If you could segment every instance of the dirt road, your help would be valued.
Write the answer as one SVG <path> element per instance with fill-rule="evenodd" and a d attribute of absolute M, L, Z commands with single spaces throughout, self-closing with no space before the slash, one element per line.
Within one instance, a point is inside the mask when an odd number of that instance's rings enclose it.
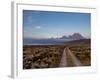
<path fill-rule="evenodd" d="M 71 57 L 72 63 L 73 64 L 75 65 L 73 66 L 82 66 L 81 62 L 77 59 L 77 57 L 73 54 L 69 48 L 65 49 L 67 50 L 67 54 Z"/>
<path fill-rule="evenodd" d="M 77 58 L 71 51 L 68 47 L 66 47 L 63 52 L 62 57 L 60 62 L 59 67 L 66 67 L 69 66 L 67 67 L 71 66 L 69 67 L 76 66 L 82 66 L 81 62 L 77 59 Z"/>
<path fill-rule="evenodd" d="M 63 52 L 62 57 L 60 62 L 59 67 L 66 67 L 67 66 L 67 62 L 66 58 L 67 60 L 66 51 L 66 47 Z"/>

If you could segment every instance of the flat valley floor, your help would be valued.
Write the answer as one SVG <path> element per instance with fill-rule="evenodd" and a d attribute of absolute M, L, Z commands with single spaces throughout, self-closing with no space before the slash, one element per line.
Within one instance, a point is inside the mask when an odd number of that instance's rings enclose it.
<path fill-rule="evenodd" d="M 76 67 L 81 66 L 79 67 L 84 66 L 91 66 L 91 40 L 89 39 L 86 39 L 82 40 L 78 40 L 67 42 L 61 45 L 24 45 L 23 48 L 23 69 L 35 69 L 48 68 L 52 68 L 67 67 Z"/>

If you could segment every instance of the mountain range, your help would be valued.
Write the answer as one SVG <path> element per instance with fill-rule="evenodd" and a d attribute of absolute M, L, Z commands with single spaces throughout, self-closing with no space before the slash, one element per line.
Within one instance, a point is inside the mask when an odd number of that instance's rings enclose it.
<path fill-rule="evenodd" d="M 87 38 L 83 37 L 80 33 L 74 33 L 74 34 L 67 36 L 63 36 L 58 38 L 54 38 L 40 39 L 36 39 L 28 38 L 24 38 L 23 43 L 25 45 L 50 45 L 59 44 L 63 44 L 69 41 L 78 40 L 82 40 Z"/>
<path fill-rule="evenodd" d="M 65 35 L 60 38 L 61 39 L 71 39 L 76 40 L 85 39 L 85 37 L 84 37 L 79 33 L 73 33 L 72 35 L 66 36 Z"/>

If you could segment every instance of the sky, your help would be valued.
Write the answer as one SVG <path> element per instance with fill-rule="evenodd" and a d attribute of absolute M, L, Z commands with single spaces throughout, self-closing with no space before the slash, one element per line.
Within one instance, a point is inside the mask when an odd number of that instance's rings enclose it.
<path fill-rule="evenodd" d="M 65 35 L 65 36 L 72 35 L 74 33 L 80 33 L 82 35 L 87 38 L 90 38 L 91 30 L 91 14 L 89 13 L 83 13 L 67 12 L 57 12 L 45 11 L 41 11 L 27 10 L 23 10 L 23 32 L 24 38 L 57 38 L 61 37 Z"/>

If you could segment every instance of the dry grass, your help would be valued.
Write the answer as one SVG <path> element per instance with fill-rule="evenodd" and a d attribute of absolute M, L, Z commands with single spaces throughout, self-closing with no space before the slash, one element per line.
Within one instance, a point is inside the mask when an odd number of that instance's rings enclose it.
<path fill-rule="evenodd" d="M 64 46 L 51 46 L 47 45 L 49 46 L 24 46 L 23 53 L 23 69 L 27 69 L 40 68 L 51 68 L 58 67 L 61 57 L 61 56 L 63 52 Z"/>

